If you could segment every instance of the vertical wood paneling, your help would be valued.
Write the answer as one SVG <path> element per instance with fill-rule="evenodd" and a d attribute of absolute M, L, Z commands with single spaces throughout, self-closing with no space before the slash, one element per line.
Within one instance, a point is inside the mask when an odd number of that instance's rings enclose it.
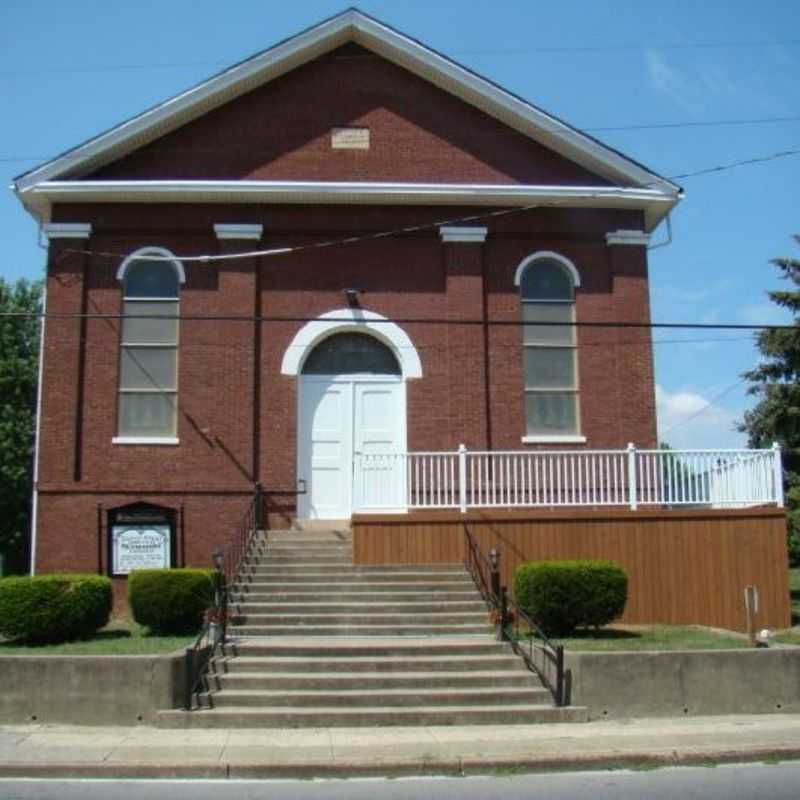
<path fill-rule="evenodd" d="M 743 603 L 743 587 L 752 583 L 759 588 L 762 609 L 757 622 L 760 627 L 782 628 L 790 624 L 787 561 L 785 543 L 785 517 L 775 509 L 702 512 L 647 509 L 644 513 L 616 510 L 601 514 L 557 512 L 475 512 L 462 515 L 443 512 L 421 512 L 400 516 L 356 516 L 353 521 L 354 562 L 358 564 L 422 564 L 463 562 L 464 556 L 464 523 L 486 553 L 493 547 L 500 549 L 503 581 L 511 587 L 515 568 L 523 561 L 574 558 L 606 558 L 619 562 L 629 575 L 629 597 L 623 621 L 631 623 L 704 624 L 743 631 L 746 621 Z"/>

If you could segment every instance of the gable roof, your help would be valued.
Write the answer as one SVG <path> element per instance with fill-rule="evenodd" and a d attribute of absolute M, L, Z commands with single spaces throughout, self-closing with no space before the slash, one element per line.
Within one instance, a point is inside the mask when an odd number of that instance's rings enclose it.
<path fill-rule="evenodd" d="M 63 193 L 72 181 L 114 161 L 248 92 L 348 42 L 354 42 L 461 99 L 572 161 L 624 188 L 643 190 L 661 200 L 659 212 L 649 215 L 650 228 L 680 199 L 680 187 L 606 145 L 406 35 L 352 7 L 241 62 L 17 177 L 12 186 L 26 207 L 43 205 L 34 201 L 33 194 L 47 194 L 46 188 L 59 186 Z"/>

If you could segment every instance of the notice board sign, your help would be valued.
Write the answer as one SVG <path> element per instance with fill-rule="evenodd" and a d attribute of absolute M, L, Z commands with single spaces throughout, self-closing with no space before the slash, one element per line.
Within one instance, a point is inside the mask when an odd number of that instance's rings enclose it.
<path fill-rule="evenodd" d="M 109 539 L 109 573 L 113 576 L 126 576 L 136 569 L 168 568 L 173 567 L 175 542 L 174 510 L 145 504 L 136 505 L 110 510 L 108 527 Z"/>

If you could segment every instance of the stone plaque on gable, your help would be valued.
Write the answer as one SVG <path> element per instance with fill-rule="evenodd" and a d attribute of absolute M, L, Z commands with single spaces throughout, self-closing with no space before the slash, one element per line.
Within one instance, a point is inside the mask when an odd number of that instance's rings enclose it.
<path fill-rule="evenodd" d="M 365 150 L 370 148 L 370 132 L 369 128 L 357 127 L 339 127 L 332 129 L 331 136 L 331 145 L 333 149 L 354 149 Z"/>

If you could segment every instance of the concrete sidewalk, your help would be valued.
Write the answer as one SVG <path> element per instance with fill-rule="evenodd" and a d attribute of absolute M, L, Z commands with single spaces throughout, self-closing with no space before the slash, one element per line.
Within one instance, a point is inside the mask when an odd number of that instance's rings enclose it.
<path fill-rule="evenodd" d="M 0 727 L 0 776 L 53 777 L 185 777 L 228 778 L 438 774 L 455 774 L 517 770 L 543 771 L 647 765 L 800 758 L 800 715 L 776 715 L 709 717 L 509 726 L 279 730 L 166 730 L 147 727 L 85 727 L 36 724 Z"/>

